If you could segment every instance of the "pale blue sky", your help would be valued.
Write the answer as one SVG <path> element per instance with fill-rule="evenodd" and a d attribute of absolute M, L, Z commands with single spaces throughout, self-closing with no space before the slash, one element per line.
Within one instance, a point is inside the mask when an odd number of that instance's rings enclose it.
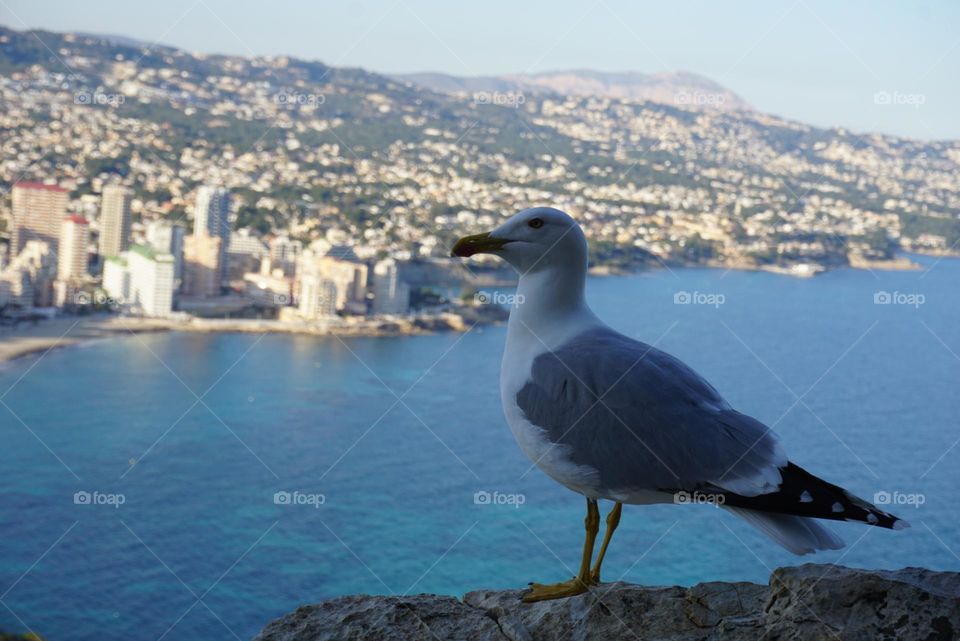
<path fill-rule="evenodd" d="M 420 0 L 364 0 L 327 2 L 283 0 L 167 0 L 149 3 L 117 0 L 0 0 L 0 23 L 19 29 L 26 27 L 119 34 L 173 45 L 193 51 L 244 54 L 288 54 L 341 66 L 358 66 L 381 72 L 434 71 L 471 75 L 578 68 L 644 71 L 685 70 L 703 74 L 732 89 L 758 109 L 813 124 L 845 126 L 857 131 L 879 131 L 927 139 L 960 137 L 960 1 L 857 1 L 641 2 L 622 0 L 550 1 L 490 0 L 474 3 Z M 874 94 L 881 91 L 900 95 L 902 104 L 875 104 Z"/>

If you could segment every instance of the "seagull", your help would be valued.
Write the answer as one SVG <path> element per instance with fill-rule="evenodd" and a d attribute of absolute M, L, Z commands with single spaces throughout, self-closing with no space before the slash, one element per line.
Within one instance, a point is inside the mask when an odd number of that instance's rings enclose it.
<path fill-rule="evenodd" d="M 678 358 L 615 331 L 600 320 L 584 301 L 589 248 L 583 231 L 572 217 L 554 208 L 542 207 L 523 210 L 490 232 L 459 238 L 450 254 L 462 258 L 485 252 L 502 258 L 521 275 L 509 319 L 500 375 L 501 400 L 506 420 L 522 451 L 550 478 L 586 498 L 585 539 L 579 571 L 573 579 L 555 584 L 533 583 L 522 600 L 532 602 L 579 595 L 600 582 L 600 568 L 624 505 L 708 503 L 728 509 L 796 555 L 844 547 L 843 541 L 815 519 L 855 521 L 890 529 L 909 527 L 907 523 L 838 486 L 817 477 L 790 461 L 776 434 L 759 421 L 732 408 L 712 385 Z M 595 563 L 591 562 L 600 524 L 599 499 L 613 501 Z"/>

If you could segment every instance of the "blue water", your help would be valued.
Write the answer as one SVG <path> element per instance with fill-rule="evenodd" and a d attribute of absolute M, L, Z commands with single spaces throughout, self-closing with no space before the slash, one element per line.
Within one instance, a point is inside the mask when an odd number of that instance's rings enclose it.
<path fill-rule="evenodd" d="M 49 639 L 248 639 L 273 618 L 302 604 L 345 593 L 463 592 L 480 587 L 504 588 L 569 577 L 577 561 L 582 538 L 582 500 L 530 468 L 502 420 L 496 375 L 506 328 L 486 327 L 469 332 L 393 339 L 325 339 L 287 336 L 164 334 L 117 338 L 17 361 L 0 368 L 2 455 L 0 529 L 0 630 L 32 629 Z M 863 567 L 960 569 L 959 445 L 960 384 L 960 261 L 921 259 L 930 271 L 889 273 L 841 270 L 806 281 L 766 274 L 690 269 L 590 280 L 588 297 L 597 312 L 622 332 L 658 344 L 700 370 L 734 405 L 776 427 L 794 461 L 870 499 L 878 491 L 922 496 L 923 504 L 892 508 L 914 524 L 901 533 L 842 523 L 833 526 L 851 546 L 814 559 Z M 628 507 L 605 566 L 607 578 L 650 584 L 689 584 L 705 580 L 766 580 L 771 568 L 799 561 L 720 509 L 670 506 Z M 673 304 L 677 290 L 724 296 L 722 306 Z M 123 494 L 124 505 L 76 505 L 77 491 Z M 274 504 L 275 491 L 324 495 L 322 506 Z M 876 291 L 924 295 L 923 305 L 874 305 Z M 523 506 L 474 504 L 477 491 L 524 495 Z"/>

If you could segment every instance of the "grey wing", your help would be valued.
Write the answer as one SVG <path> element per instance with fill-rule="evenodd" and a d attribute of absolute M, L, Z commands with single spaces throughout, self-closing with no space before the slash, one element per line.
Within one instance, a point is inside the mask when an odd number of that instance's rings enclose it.
<path fill-rule="evenodd" d="M 543 429 L 550 442 L 566 448 L 573 462 L 599 470 L 601 487 L 611 490 L 667 490 L 717 488 L 748 496 L 774 491 L 781 481 L 779 468 L 788 464 L 774 433 L 757 420 L 733 410 L 710 384 L 679 360 L 662 351 L 605 328 L 582 333 L 557 350 L 540 355 L 534 360 L 530 380 L 519 390 L 516 400 L 528 421 Z"/>

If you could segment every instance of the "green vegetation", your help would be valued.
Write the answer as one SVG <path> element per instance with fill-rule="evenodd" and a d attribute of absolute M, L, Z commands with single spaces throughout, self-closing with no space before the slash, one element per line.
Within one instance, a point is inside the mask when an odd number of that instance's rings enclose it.
<path fill-rule="evenodd" d="M 931 234 L 945 237 L 947 247 L 955 247 L 960 241 L 960 219 L 956 218 L 937 217 L 924 215 L 904 213 L 900 215 L 903 236 L 915 237 L 925 234 Z"/>
<path fill-rule="evenodd" d="M 687 239 L 680 249 L 680 255 L 684 261 L 696 263 L 701 263 L 715 259 L 719 256 L 719 251 L 715 242 L 704 239 L 698 234 L 695 234 Z"/>
<path fill-rule="evenodd" d="M 276 224 L 274 213 L 272 210 L 260 209 L 250 205 L 243 205 L 237 209 L 236 228 L 251 228 L 262 234 L 266 234 L 272 231 Z"/>

